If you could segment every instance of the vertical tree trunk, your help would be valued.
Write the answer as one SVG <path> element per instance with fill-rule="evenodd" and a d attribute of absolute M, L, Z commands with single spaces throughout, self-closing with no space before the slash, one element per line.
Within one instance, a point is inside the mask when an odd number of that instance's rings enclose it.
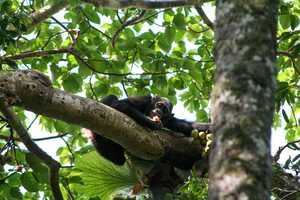
<path fill-rule="evenodd" d="M 210 173 L 209 200 L 230 199 L 256 199 L 269 199 L 269 191 L 271 183 L 270 135 L 274 106 L 274 98 L 276 79 L 275 61 L 276 57 L 276 28 L 277 0 L 269 0 L 245 1 L 241 0 L 217 0 L 216 33 L 216 62 L 217 68 L 215 76 L 215 84 L 212 99 L 213 110 L 212 114 L 214 126 L 215 139 L 210 158 Z"/>

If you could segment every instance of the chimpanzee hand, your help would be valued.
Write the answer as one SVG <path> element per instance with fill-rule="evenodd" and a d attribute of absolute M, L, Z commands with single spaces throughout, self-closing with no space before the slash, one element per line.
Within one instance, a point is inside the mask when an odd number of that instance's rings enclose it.
<path fill-rule="evenodd" d="M 149 122 L 148 127 L 153 130 L 158 130 L 164 127 L 163 126 L 163 125 L 160 119 L 158 118 L 160 117 L 155 116 L 151 118 L 147 118 L 149 119 Z"/>

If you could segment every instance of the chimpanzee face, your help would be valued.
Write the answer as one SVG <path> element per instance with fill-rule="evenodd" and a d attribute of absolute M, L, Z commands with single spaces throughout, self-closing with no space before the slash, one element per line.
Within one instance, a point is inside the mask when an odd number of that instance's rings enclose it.
<path fill-rule="evenodd" d="M 172 115 L 172 110 L 173 106 L 171 102 L 168 100 L 162 97 L 153 97 L 152 107 L 150 111 L 149 115 L 151 118 L 156 117 L 158 117 L 162 123 L 166 122 Z"/>

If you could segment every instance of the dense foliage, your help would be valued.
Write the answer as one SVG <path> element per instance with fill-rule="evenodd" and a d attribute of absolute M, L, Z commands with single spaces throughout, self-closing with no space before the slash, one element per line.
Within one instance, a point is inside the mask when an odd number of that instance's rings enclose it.
<path fill-rule="evenodd" d="M 114 94 L 120 97 L 151 94 L 167 97 L 174 103 L 182 102 L 188 111 L 196 113 L 197 120 L 203 122 L 209 122 L 209 100 L 212 87 L 215 64 L 214 59 L 214 36 L 213 31 L 193 7 L 170 8 L 155 10 L 144 10 L 131 8 L 115 10 L 98 7 L 75 0 L 69 1 L 70 6 L 38 24 L 32 23 L 32 14 L 45 6 L 55 4 L 56 0 L 38 0 L 34 1 L 2 0 L 0 4 L 0 64 L 1 70 L 23 69 L 32 69 L 37 70 L 51 77 L 54 87 L 97 100 L 108 94 Z M 291 171 L 297 176 L 300 172 L 300 144 L 293 141 L 299 140 L 300 134 L 299 120 L 300 102 L 299 98 L 300 56 L 300 27 L 300 0 L 288 1 L 281 1 L 279 13 L 278 50 L 278 86 L 276 100 L 276 113 L 274 121 L 274 129 L 280 129 L 290 143 L 287 147 L 297 152 L 294 157 L 289 158 L 283 167 Z M 0 152 L 0 199 L 51 199 L 51 193 L 48 183 L 48 172 L 46 166 L 18 143 L 17 139 L 12 140 L 14 134 L 7 125 L 6 120 L 1 117 Z M 59 134 L 65 145 L 57 149 L 56 154 L 60 163 L 66 167 L 61 170 L 60 179 L 64 195 L 76 199 L 89 199 L 88 195 L 78 191 L 78 185 L 82 184 L 81 177 L 73 171 L 74 160 L 78 159 L 92 148 L 87 145 L 87 140 L 83 138 L 78 127 L 41 116 L 31 117 L 33 115 L 16 108 L 20 118 L 30 131 L 31 123 L 39 124 L 44 130 L 55 135 Z M 206 181 L 192 176 L 189 181 L 180 190 L 182 194 L 177 199 L 201 199 L 207 196 Z M 211 13 L 214 7 L 214 3 L 210 2 L 205 4 Z M 54 141 L 48 140 L 49 144 Z"/>

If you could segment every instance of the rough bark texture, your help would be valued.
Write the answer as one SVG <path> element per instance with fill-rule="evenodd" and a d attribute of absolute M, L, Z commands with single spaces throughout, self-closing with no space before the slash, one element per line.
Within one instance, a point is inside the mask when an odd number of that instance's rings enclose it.
<path fill-rule="evenodd" d="M 88 128 L 122 145 L 129 152 L 138 157 L 148 160 L 156 160 L 164 155 L 165 151 L 168 152 L 168 156 L 175 157 L 184 162 L 187 159 L 191 159 L 196 160 L 200 157 L 203 147 L 192 142 L 190 138 L 179 137 L 168 133 L 168 131 L 151 131 L 142 127 L 130 118 L 122 113 L 102 104 L 89 99 L 70 94 L 60 90 L 52 88 L 50 80 L 42 74 L 34 71 L 24 70 L 26 71 L 20 71 L 2 72 L 0 75 L 0 94 L 4 94 L 9 102 L 23 107 L 27 110 L 53 118 L 59 119 L 69 123 L 76 124 L 83 127 Z"/>
<path fill-rule="evenodd" d="M 270 136 L 274 105 L 274 96 L 276 81 L 275 63 L 276 39 L 275 35 L 276 29 L 276 18 L 277 2 L 272 0 L 261 0 L 255 1 L 233 0 L 229 1 L 217 0 L 217 12 L 215 28 L 216 34 L 216 62 L 217 68 L 215 76 L 215 85 L 212 97 L 214 133 L 215 139 L 212 151 L 210 155 L 210 169 L 209 200 L 230 199 L 269 199 L 269 191 L 271 184 Z"/>

